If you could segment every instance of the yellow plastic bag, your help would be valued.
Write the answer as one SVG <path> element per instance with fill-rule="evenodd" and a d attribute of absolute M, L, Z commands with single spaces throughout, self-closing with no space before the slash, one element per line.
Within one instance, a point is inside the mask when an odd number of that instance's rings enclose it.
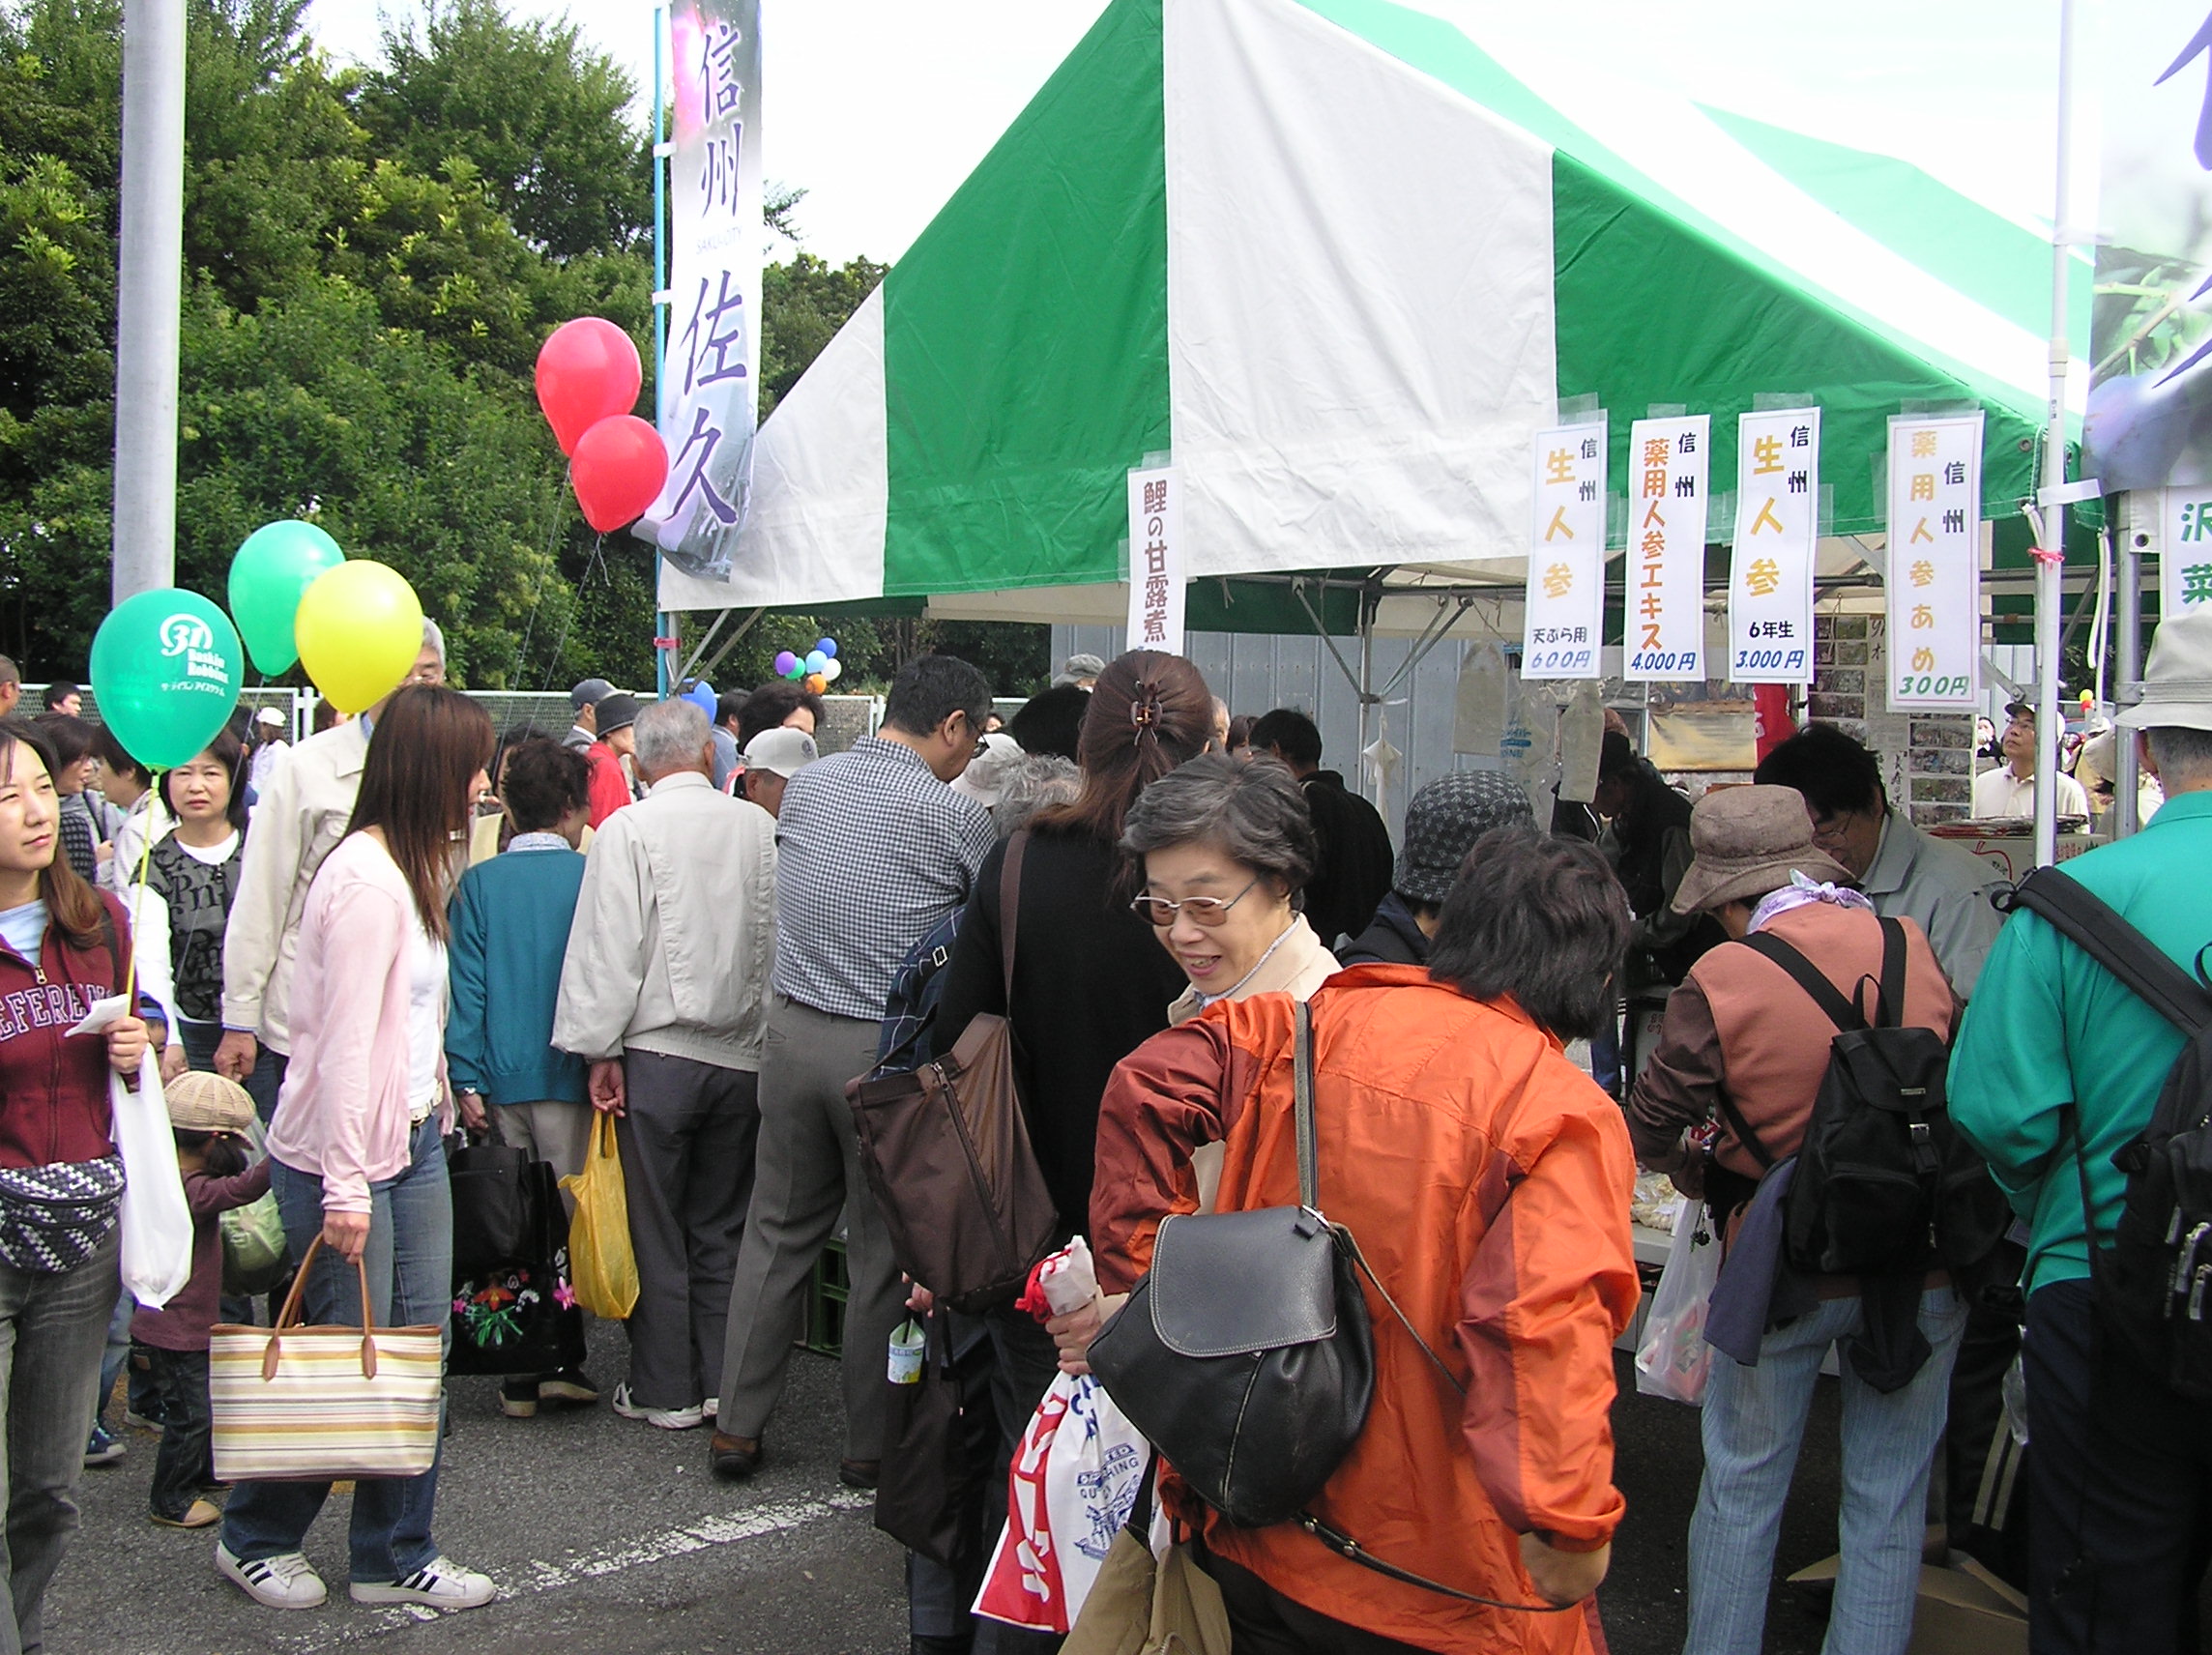
<path fill-rule="evenodd" d="M 631 1242 L 626 1193 L 612 1115 L 596 1110 L 590 1148 L 581 1173 L 562 1179 L 562 1187 L 574 1199 L 575 1208 L 570 1223 L 568 1248 L 572 1285 L 579 1303 L 595 1316 L 623 1321 L 631 1313 L 639 1293 L 639 1280 Z"/>

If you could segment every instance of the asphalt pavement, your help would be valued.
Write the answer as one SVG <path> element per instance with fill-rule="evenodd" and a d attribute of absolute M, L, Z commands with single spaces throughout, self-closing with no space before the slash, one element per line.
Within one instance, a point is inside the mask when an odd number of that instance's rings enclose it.
<path fill-rule="evenodd" d="M 504 1595 L 486 1609 L 451 1614 L 358 1607 L 345 1597 L 344 1495 L 335 1495 L 310 1533 L 306 1550 L 334 1590 L 324 1608 L 293 1613 L 261 1609 L 211 1569 L 214 1535 L 156 1528 L 145 1514 L 156 1438 L 133 1429 L 126 1460 L 84 1474 L 84 1526 L 47 1600 L 49 1655 L 307 1655 L 347 1648 L 395 1655 L 465 1650 L 480 1655 L 899 1655 L 907 1646 L 900 1550 L 872 1528 L 867 1498 L 837 1484 L 839 1401 L 833 1362 L 798 1351 L 762 1471 L 747 1484 L 719 1484 L 707 1472 L 707 1431 L 665 1433 L 597 1407 L 509 1422 L 498 1413 L 495 1380 L 457 1379 L 451 1383 L 452 1425 L 442 1465 L 435 1537 L 455 1559 L 492 1575 Z M 1632 1370 L 1620 1358 L 1616 1475 L 1629 1508 L 1600 1606 L 1614 1655 L 1674 1655 L 1683 1640 L 1686 1534 L 1701 1465 L 1695 1410 L 1634 1395 Z M 1838 1487 L 1836 1386 L 1823 1379 L 1778 1548 L 1778 1577 L 1833 1552 Z M 1823 1627 L 1814 1611 L 1778 1584 L 1764 1645 L 1771 1655 L 1812 1655 Z M 625 1370 L 620 1330 L 594 1326 L 590 1371 L 607 1392 Z"/>

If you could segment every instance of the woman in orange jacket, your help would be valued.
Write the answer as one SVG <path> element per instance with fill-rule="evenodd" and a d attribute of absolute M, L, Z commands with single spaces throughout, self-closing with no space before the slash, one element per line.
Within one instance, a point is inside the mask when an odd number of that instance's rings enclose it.
<path fill-rule="evenodd" d="M 1603 1647 L 1589 1595 L 1603 1577 L 1624 1503 L 1612 1482 L 1613 1344 L 1639 1302 L 1627 1212 L 1634 1162 L 1619 1110 L 1564 1054 L 1561 1042 L 1598 1026 L 1631 924 L 1617 883 L 1589 847 L 1507 828 L 1478 841 L 1443 908 L 1429 968 L 1367 965 L 1340 974 L 1312 998 L 1320 1203 L 1358 1239 L 1377 1274 L 1465 1392 L 1453 1391 L 1370 1287 L 1377 1381 L 1365 1432 L 1312 1509 L 1382 1562 L 1522 1610 L 1475 1605 L 1393 1579 L 1334 1553 L 1295 1524 L 1240 1530 L 1180 1492 L 1183 1515 L 1195 1516 L 1240 1650 L 1579 1652 Z M 1119 1067 L 1103 1100 L 1091 1218 L 1102 1288 L 1124 1292 L 1147 1267 L 1160 1219 L 1198 1207 L 1190 1155 L 1201 1144 L 1226 1143 L 1217 1211 L 1296 1204 L 1293 1112 L 1295 1002 L 1272 994 L 1221 1003 L 1149 1041 Z M 1097 1320 L 1088 1311 L 1054 1324 L 1066 1360 L 1077 1366 Z"/>

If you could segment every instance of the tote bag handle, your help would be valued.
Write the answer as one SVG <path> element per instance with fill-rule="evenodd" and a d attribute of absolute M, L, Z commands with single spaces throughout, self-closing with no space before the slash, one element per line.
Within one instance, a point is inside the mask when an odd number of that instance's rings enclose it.
<path fill-rule="evenodd" d="M 300 1326 L 301 1298 L 312 1263 L 325 1241 L 319 1234 L 304 1255 L 290 1291 L 272 1328 L 262 1361 L 263 1380 L 275 1380 L 279 1364 L 282 1334 L 287 1327 Z M 362 1314 L 362 1372 L 364 1379 L 375 1379 L 377 1371 L 377 1357 L 374 1340 L 373 1309 L 364 1257 L 354 1261 L 358 1274 Z"/>

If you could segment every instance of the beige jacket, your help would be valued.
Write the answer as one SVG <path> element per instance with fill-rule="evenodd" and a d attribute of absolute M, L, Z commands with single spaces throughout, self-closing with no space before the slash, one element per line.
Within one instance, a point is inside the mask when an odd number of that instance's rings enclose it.
<path fill-rule="evenodd" d="M 1287 993 L 1295 1001 L 1306 1001 L 1342 969 L 1333 954 L 1322 943 L 1303 914 L 1298 914 L 1283 939 L 1243 982 L 1224 998 L 1238 1002 L 1265 993 Z M 1225 1158 L 1225 1144 L 1217 1142 L 1200 1147 L 1192 1155 L 1192 1165 L 1198 1182 L 1200 1212 L 1212 1213 Z M 1205 1008 L 1194 986 L 1173 1002 L 1168 1010 L 1171 1028 L 1197 1018 Z"/>
<path fill-rule="evenodd" d="M 354 719 L 301 741 L 274 770 L 268 790 L 257 798 L 244 849 L 240 884 L 224 933 L 222 1018 L 224 1028 L 253 1032 L 261 1042 L 287 1056 L 293 1051 L 287 1012 L 299 930 L 313 877 L 346 832 L 360 788 L 369 735 L 362 719 Z"/>
<path fill-rule="evenodd" d="M 609 816 L 592 843 L 563 968 L 552 1036 L 554 1047 L 596 1061 L 634 1050 L 683 1058 L 723 1068 L 758 1071 L 765 1031 L 764 999 L 773 959 L 775 915 L 774 820 L 760 806 L 718 793 L 704 774 L 686 771 L 661 778 L 640 801 Z"/>

